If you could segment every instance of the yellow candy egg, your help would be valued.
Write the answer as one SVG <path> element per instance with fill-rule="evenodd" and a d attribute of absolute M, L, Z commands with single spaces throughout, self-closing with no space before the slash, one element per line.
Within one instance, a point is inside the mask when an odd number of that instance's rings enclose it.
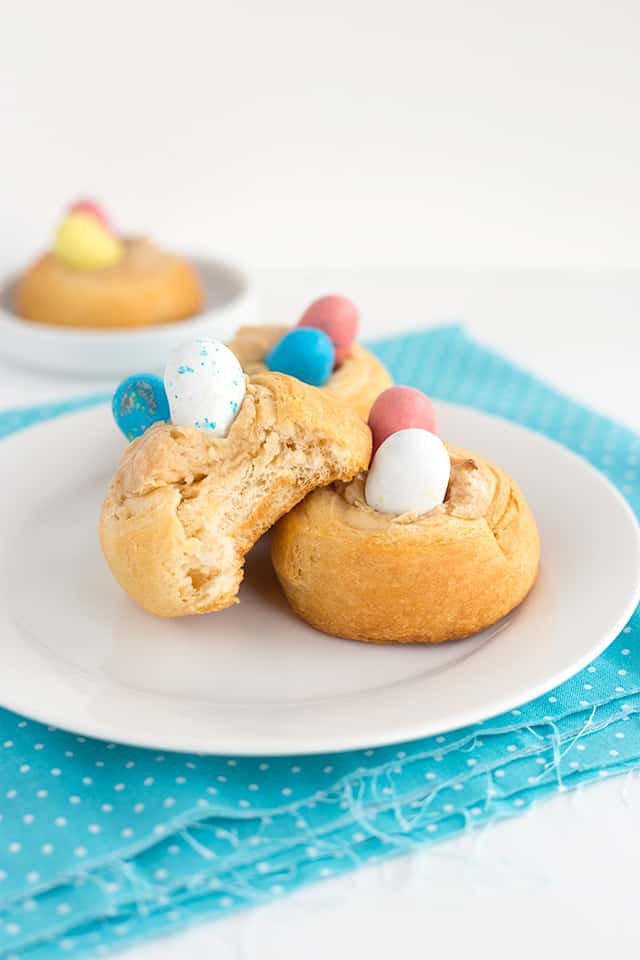
<path fill-rule="evenodd" d="M 91 270 L 103 268 L 117 264 L 124 256 L 124 248 L 119 239 L 109 231 L 93 216 L 80 212 L 69 214 L 57 230 L 54 246 L 54 253 L 68 266 L 81 270 Z"/>

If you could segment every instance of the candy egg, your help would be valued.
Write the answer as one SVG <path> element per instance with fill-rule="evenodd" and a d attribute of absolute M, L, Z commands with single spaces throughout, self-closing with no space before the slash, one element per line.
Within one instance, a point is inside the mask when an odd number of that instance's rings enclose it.
<path fill-rule="evenodd" d="M 383 513 L 394 514 L 414 513 L 420 515 L 428 512 L 444 501 L 449 481 L 451 465 L 449 455 L 442 441 L 435 434 L 422 429 L 410 428 L 391 434 L 378 448 L 368 472 L 365 488 L 365 498 L 368 505 Z"/>
<path fill-rule="evenodd" d="M 372 432 L 372 449 L 374 454 L 383 442 L 393 433 L 410 428 L 420 428 L 436 433 L 435 413 L 431 400 L 419 390 L 404 386 L 395 386 L 389 388 L 380 394 L 374 403 L 369 414 L 368 424 Z"/>
<path fill-rule="evenodd" d="M 82 213 L 94 217 L 106 230 L 111 230 L 111 226 L 105 213 L 101 207 L 93 201 L 86 199 L 81 199 L 72 204 L 69 211 L 71 213 Z"/>
<path fill-rule="evenodd" d="M 118 263 L 124 255 L 124 248 L 119 239 L 94 216 L 84 212 L 76 212 L 69 215 L 58 228 L 54 245 L 54 251 L 57 257 L 69 266 L 79 270 L 91 270 L 104 268 Z"/>
<path fill-rule="evenodd" d="M 173 423 L 184 426 L 194 426 L 211 432 L 214 437 L 225 437 L 239 409 L 245 394 L 245 378 L 237 358 L 227 347 L 215 339 L 200 338 L 183 342 L 171 354 L 166 364 L 164 381 Z"/>
<path fill-rule="evenodd" d="M 273 371 L 287 374 L 314 386 L 322 386 L 327 382 L 334 366 L 335 355 L 333 344 L 329 336 L 320 329 L 297 327 L 285 334 L 275 345 L 265 359 L 266 366 Z"/>
<path fill-rule="evenodd" d="M 324 331 L 329 337 L 334 345 L 335 355 L 334 366 L 340 366 L 349 352 L 357 334 L 359 323 L 359 314 L 357 308 L 349 299 L 336 295 L 327 295 L 316 300 L 306 309 L 296 326 L 316 328 Z"/>
<path fill-rule="evenodd" d="M 129 441 L 141 435 L 154 423 L 160 421 L 169 421 L 170 411 L 167 396 L 161 379 L 153 374 L 134 374 L 123 380 L 116 389 L 112 401 L 112 411 L 116 423 Z"/>

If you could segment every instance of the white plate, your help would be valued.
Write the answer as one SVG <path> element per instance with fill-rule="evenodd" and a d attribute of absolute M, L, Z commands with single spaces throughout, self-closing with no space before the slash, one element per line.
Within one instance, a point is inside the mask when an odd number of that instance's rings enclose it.
<path fill-rule="evenodd" d="M 86 377 L 120 377 L 135 371 L 162 372 L 168 353 L 176 343 L 193 336 L 208 335 L 223 340 L 229 339 L 240 325 L 257 323 L 257 301 L 248 278 L 239 268 L 220 261 L 190 258 L 202 281 L 205 292 L 205 309 L 194 318 L 135 330 L 96 330 L 50 326 L 26 321 L 15 314 L 12 308 L 15 281 L 8 281 L 0 292 L 0 354 L 8 360 L 31 368 Z"/>
<path fill-rule="evenodd" d="M 87 735 L 152 747 L 208 753 L 257 754 L 306 753 L 378 745 L 445 731 L 519 705 L 570 676 L 604 649 L 628 620 L 639 599 L 640 536 L 632 511 L 611 485 L 587 463 L 542 436 L 461 406 L 437 405 L 442 434 L 451 441 L 487 455 L 519 478 L 538 521 L 543 545 L 542 570 L 528 601 L 499 625 L 469 640 L 435 647 L 369 645 L 331 638 L 306 626 L 289 611 L 271 569 L 266 542 L 251 553 L 239 605 L 221 613 L 178 620 L 159 620 L 137 608 L 113 581 L 100 552 L 96 528 L 101 499 L 124 443 L 103 406 L 29 429 L 2 442 L 4 496 L 0 504 L 0 633 L 2 640 L 0 703 L 14 711 Z"/>

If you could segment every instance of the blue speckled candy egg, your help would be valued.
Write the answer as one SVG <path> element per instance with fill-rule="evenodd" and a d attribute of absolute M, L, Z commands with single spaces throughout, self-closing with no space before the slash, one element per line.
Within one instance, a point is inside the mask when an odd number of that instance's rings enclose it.
<path fill-rule="evenodd" d="M 246 385 L 244 375 L 236 356 L 223 343 L 211 338 L 196 338 L 182 343 L 171 352 L 166 365 L 164 380 L 170 406 L 172 423 L 184 426 L 193 426 L 206 431 L 217 437 L 225 437 L 244 399 Z"/>
<path fill-rule="evenodd" d="M 318 387 L 324 385 L 329 378 L 334 367 L 335 353 L 333 343 L 324 331 L 314 328 L 300 328 L 293 329 L 284 335 L 275 345 L 265 359 L 266 366 L 271 370 L 295 377 L 304 382 Z"/>
<path fill-rule="evenodd" d="M 170 412 L 168 400 L 162 380 L 154 374 L 139 373 L 128 376 L 117 387 L 112 399 L 112 411 L 116 423 L 125 436 L 130 441 L 140 436 L 155 422 L 170 420 Z"/>

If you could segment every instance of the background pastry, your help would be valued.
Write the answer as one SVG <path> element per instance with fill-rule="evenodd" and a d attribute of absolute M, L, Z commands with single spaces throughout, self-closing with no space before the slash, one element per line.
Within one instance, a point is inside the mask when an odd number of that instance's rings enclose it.
<path fill-rule="evenodd" d="M 391 377 L 377 358 L 355 342 L 359 321 L 357 307 L 345 297 L 331 295 L 317 299 L 305 310 L 296 327 L 281 325 L 269 325 L 241 327 L 229 344 L 245 371 L 250 374 L 270 369 L 289 374 L 320 388 L 355 408 L 365 420 L 376 397 L 392 383 Z"/>
<path fill-rule="evenodd" d="M 195 271 L 183 258 L 162 251 L 146 238 L 118 236 L 109 223 L 103 211 L 93 203 L 82 201 L 73 206 L 59 227 L 52 250 L 35 261 L 18 281 L 15 297 L 15 309 L 22 318 L 41 323 L 75 327 L 102 328 L 142 327 L 181 320 L 196 314 L 203 306 L 203 290 Z"/>
<path fill-rule="evenodd" d="M 380 442 L 373 431 L 376 451 L 369 474 L 314 492 L 277 524 L 272 542 L 272 562 L 289 603 L 298 615 L 326 633 L 353 639 L 378 642 L 439 642 L 466 637 L 492 625 L 522 601 L 535 582 L 540 550 L 536 524 L 518 486 L 506 473 L 482 457 L 451 446 L 445 448 L 433 433 L 415 426 L 404 428 L 400 421 L 398 430 Z"/>

